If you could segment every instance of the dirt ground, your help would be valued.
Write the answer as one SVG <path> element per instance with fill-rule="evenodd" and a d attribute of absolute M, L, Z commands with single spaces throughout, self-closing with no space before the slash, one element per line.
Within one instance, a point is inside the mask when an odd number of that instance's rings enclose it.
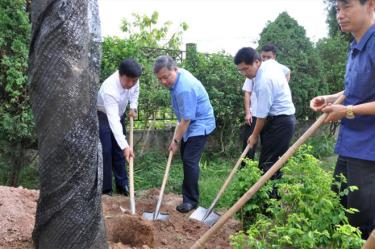
<path fill-rule="evenodd" d="M 165 194 L 160 212 L 170 214 L 168 221 L 147 221 L 142 218 L 143 211 L 153 212 L 155 208 L 159 192 L 157 188 L 145 191 L 137 192 L 136 197 L 136 215 L 129 214 L 129 198 L 121 196 L 103 196 L 102 203 L 110 249 L 147 249 L 151 248 L 162 249 L 180 249 L 189 248 L 197 240 L 201 237 L 208 228 L 205 224 L 197 221 L 188 219 L 190 213 L 186 214 L 181 214 L 175 210 L 175 206 L 181 202 L 181 198 L 172 194 Z M 33 229 L 38 191 L 0 186 L 0 248 L 13 249 L 29 249 L 33 248 L 31 234 Z M 234 220 L 229 220 L 224 227 L 212 238 L 208 242 L 205 248 L 210 249 L 230 248 L 228 236 L 240 229 L 240 224 Z"/>

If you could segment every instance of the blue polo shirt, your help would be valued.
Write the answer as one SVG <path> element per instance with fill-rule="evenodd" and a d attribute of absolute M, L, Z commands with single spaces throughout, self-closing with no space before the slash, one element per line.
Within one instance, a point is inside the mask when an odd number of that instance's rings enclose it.
<path fill-rule="evenodd" d="M 208 135 L 216 128 L 213 109 L 210 102 L 209 97 L 202 83 L 186 70 L 179 68 L 176 81 L 170 90 L 172 107 L 179 121 L 182 119 L 186 120 L 190 120 L 190 124 L 183 136 L 184 141 L 193 136 Z"/>
<path fill-rule="evenodd" d="M 344 95 L 347 96 L 343 105 L 356 105 L 375 101 L 375 24 L 363 36 L 358 43 L 354 40 L 351 44 L 348 56 L 348 61 L 346 66 L 345 85 Z M 365 160 L 375 161 L 375 115 L 356 115 L 355 119 L 350 119 L 342 118 L 341 125 L 335 150 L 336 153 L 342 156 Z"/>

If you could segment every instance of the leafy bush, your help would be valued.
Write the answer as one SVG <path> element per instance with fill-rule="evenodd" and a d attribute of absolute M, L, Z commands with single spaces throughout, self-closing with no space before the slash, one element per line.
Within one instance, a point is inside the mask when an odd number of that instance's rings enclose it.
<path fill-rule="evenodd" d="M 0 3 L 0 98 L 0 172 L 7 172 L 2 183 L 8 184 L 14 186 L 18 185 L 20 171 L 24 167 L 29 164 L 26 154 L 26 150 L 35 146 L 35 139 L 34 124 L 27 92 L 28 46 L 30 39 L 31 27 L 26 10 L 26 0 L 2 0 Z"/>
<path fill-rule="evenodd" d="M 311 150 L 311 154 L 316 158 L 320 159 L 331 156 L 333 153 L 335 145 L 335 141 L 336 142 L 334 137 L 323 133 L 324 134 L 314 136 L 309 139 L 306 143 L 306 144 L 310 146 Z"/>
<path fill-rule="evenodd" d="M 316 49 L 322 61 L 323 65 L 322 69 L 324 76 L 324 81 L 326 82 L 328 89 L 328 93 L 331 94 L 342 91 L 344 88 L 344 83 L 345 67 L 347 58 L 347 54 L 349 43 L 346 39 L 346 36 L 340 34 L 335 35 L 335 36 L 323 39 L 319 41 L 316 45 Z"/>
<path fill-rule="evenodd" d="M 238 151 L 238 148 L 235 146 L 237 141 L 232 138 L 238 137 L 243 118 L 242 97 L 242 84 L 244 80 L 244 77 L 238 73 L 237 69 L 233 61 L 233 57 L 221 53 L 208 55 L 196 53 L 193 58 L 188 58 L 183 65 L 196 77 L 200 80 L 207 90 L 215 115 L 217 128 L 216 130 L 217 138 L 220 142 L 220 148 L 221 152 L 227 152 L 226 154 L 232 154 L 233 150 Z"/>
<path fill-rule="evenodd" d="M 246 233 L 240 232 L 232 237 L 232 244 L 233 248 L 255 248 L 259 249 L 264 248 L 360 248 L 363 243 L 358 229 L 350 226 L 346 217 L 345 212 L 355 212 L 355 210 L 346 210 L 340 203 L 339 196 L 334 193 L 331 189 L 331 183 L 332 179 L 331 175 L 322 170 L 319 166 L 319 161 L 309 154 L 310 148 L 305 146 L 293 157 L 289 161 L 283 169 L 283 177 L 275 182 L 280 196 L 279 200 L 271 199 L 266 202 L 267 208 L 266 212 L 253 212 L 248 214 L 254 216 L 254 222 L 247 228 Z M 253 200 L 246 204 L 251 206 L 258 205 L 251 210 L 259 210 L 262 204 Z M 264 192 L 256 195 L 255 197 L 264 196 Z"/>
<path fill-rule="evenodd" d="M 235 204 L 250 187 L 256 183 L 261 176 L 261 171 L 258 166 L 258 162 L 247 159 L 245 159 L 247 165 L 241 169 L 237 172 L 236 176 L 233 181 L 228 188 L 227 192 L 223 198 L 221 203 L 225 204 L 228 208 Z M 266 213 L 270 200 L 269 195 L 272 190 L 272 182 L 269 182 L 259 190 L 247 204 L 242 207 L 241 211 L 237 214 L 237 218 L 241 219 L 241 220 L 245 228 L 254 222 L 256 217 L 254 214 L 261 213 Z"/>

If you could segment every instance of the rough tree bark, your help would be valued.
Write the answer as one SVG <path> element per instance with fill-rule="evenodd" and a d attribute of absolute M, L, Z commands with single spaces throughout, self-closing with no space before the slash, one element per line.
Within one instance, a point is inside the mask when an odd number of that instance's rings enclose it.
<path fill-rule="evenodd" d="M 98 137 L 98 127 L 95 104 L 98 87 L 101 54 L 100 49 L 101 36 L 97 0 L 33 0 L 31 17 L 33 26 L 31 43 L 30 47 L 29 76 L 32 107 L 37 128 L 39 153 L 40 196 L 37 207 L 36 221 L 33 233 L 33 238 L 36 248 L 107 248 L 101 205 L 102 165 L 100 147 Z"/>

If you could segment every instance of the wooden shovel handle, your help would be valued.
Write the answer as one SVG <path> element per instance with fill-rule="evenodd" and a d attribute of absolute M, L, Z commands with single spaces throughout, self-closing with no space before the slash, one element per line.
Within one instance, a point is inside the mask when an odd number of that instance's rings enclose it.
<path fill-rule="evenodd" d="M 374 229 L 368 238 L 366 242 L 362 248 L 363 249 L 375 249 L 375 229 Z"/>
<path fill-rule="evenodd" d="M 328 114 L 324 112 L 318 119 L 284 154 L 247 192 L 219 219 L 215 225 L 210 228 L 200 239 L 196 241 L 190 249 L 198 249 L 203 247 L 203 246 L 211 236 L 223 226 L 225 222 L 237 212 L 244 204 L 248 202 L 257 191 L 271 178 L 296 151 L 323 123 L 326 118 Z M 344 94 L 336 100 L 334 104 L 340 104 L 345 98 Z"/>
<path fill-rule="evenodd" d="M 135 214 L 136 211 L 135 208 L 134 181 L 134 158 L 132 157 L 130 157 L 129 162 L 129 181 L 130 199 L 130 205 L 131 213 L 134 214 Z M 134 121 L 132 116 L 130 116 L 130 131 L 129 138 L 130 142 L 129 146 L 133 149 L 133 133 Z"/>
<path fill-rule="evenodd" d="M 161 203 L 162 203 L 163 196 L 165 188 L 169 174 L 169 172 L 173 156 L 173 151 L 170 151 L 169 154 L 167 164 L 164 175 L 161 188 L 159 194 L 159 196 L 156 208 L 154 214 L 154 219 L 159 215 Z M 173 137 L 173 139 L 175 135 L 177 130 L 178 124 L 177 124 L 175 128 Z"/>
<path fill-rule="evenodd" d="M 209 216 L 216 204 L 221 197 L 224 192 L 231 181 L 238 168 L 242 162 L 244 158 L 247 154 L 250 148 L 250 146 L 248 143 L 246 147 L 244 150 L 237 161 L 235 165 L 228 176 L 220 190 L 207 211 L 203 220 Z"/>

